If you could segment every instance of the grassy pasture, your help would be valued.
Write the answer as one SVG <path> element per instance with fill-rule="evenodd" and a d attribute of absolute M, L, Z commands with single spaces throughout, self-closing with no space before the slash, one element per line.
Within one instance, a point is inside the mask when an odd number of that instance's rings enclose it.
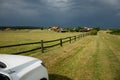
<path fill-rule="evenodd" d="M 25 29 L 27 30 L 17 30 L 13 31 L 13 30 L 4 31 L 0 31 L 0 46 L 9 45 L 16 44 L 27 43 L 36 42 L 40 42 L 42 40 L 46 41 L 51 40 L 53 40 L 67 37 L 72 36 L 74 36 L 79 34 L 81 33 L 74 32 L 70 33 L 72 32 L 64 33 L 60 33 L 52 31 L 44 30 L 29 30 Z M 12 53 L 24 51 L 39 47 L 40 47 L 40 44 L 35 44 L 33 45 L 28 45 L 15 47 L 9 48 L 0 49 L 0 53 Z M 46 44 L 47 45 L 55 44 L 53 43 L 55 42 Z M 60 42 L 56 42 L 54 43 L 58 43 Z M 40 53 L 40 50 L 39 51 Z"/>
<path fill-rule="evenodd" d="M 44 61 L 48 70 L 50 80 L 120 80 L 120 36 L 118 35 L 112 35 L 108 34 L 104 31 L 100 31 L 97 36 L 88 36 L 84 38 L 78 40 L 70 44 L 69 43 L 65 43 L 63 47 L 58 46 L 47 50 L 46 53 L 40 54 L 41 52 L 38 50 L 31 53 L 27 54 L 28 56 L 32 56 L 40 59 Z M 39 34 L 46 35 L 58 35 L 53 39 L 61 38 L 59 37 L 63 37 L 75 35 L 79 34 L 77 33 L 60 33 L 44 31 L 49 33 L 45 33 L 41 31 L 28 31 L 26 34 L 26 31 L 21 32 L 21 34 L 18 30 L 18 34 L 20 34 L 24 35 L 23 39 L 22 37 L 20 38 L 19 36 L 15 37 L 16 34 L 14 34 L 14 38 L 23 41 L 27 42 L 29 42 L 24 40 L 27 39 L 29 33 L 30 34 L 32 35 L 29 35 L 31 41 L 35 41 L 39 39 L 40 40 L 39 38 L 36 38 L 41 35 Z M 47 36 L 44 36 L 44 40 L 51 39 L 54 37 L 52 36 L 48 38 L 47 37 Z M 2 34 L 8 34 L 2 31 L 1 36 L 3 36 Z M 32 36 L 37 39 L 32 39 L 31 40 Z M 4 43 L 4 39 L 1 39 L 1 43 L 3 41 Z M 15 32 L 8 32 L 12 34 Z M 10 35 L 9 33 L 7 36 Z M 27 35 L 27 37 L 24 36 Z M 33 36 L 34 34 L 35 36 Z M 36 35 L 37 37 L 35 37 Z M 1 45 L 3 45 L 2 43 Z M 43 33 L 45 34 L 42 34 Z"/>
<path fill-rule="evenodd" d="M 3 45 L 15 44 L 22 43 L 35 42 L 43 40 L 47 41 L 45 40 L 52 40 L 66 37 L 73 36 L 80 34 L 80 33 L 75 32 L 71 33 L 72 32 L 64 33 L 60 33 L 52 31 L 44 30 L 18 30 L 14 31 L 0 31 L 0 43 L 1 47 Z"/>
<path fill-rule="evenodd" d="M 105 33 L 107 32 L 101 31 L 100 31 L 97 36 L 89 36 L 81 39 L 71 44 L 65 45 L 62 47 L 56 47 L 50 50 L 44 54 L 39 55 L 37 52 L 36 55 L 30 55 L 41 59 L 45 62 L 49 72 L 50 80 L 120 80 L 120 41 L 120 36 L 112 35 Z"/>

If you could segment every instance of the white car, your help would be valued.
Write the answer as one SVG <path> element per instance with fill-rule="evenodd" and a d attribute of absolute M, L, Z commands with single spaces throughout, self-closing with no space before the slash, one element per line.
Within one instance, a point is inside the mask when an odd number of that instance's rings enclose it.
<path fill-rule="evenodd" d="M 0 57 L 0 80 L 48 80 L 48 74 L 47 70 L 44 65 L 42 61 L 38 59 L 31 57 L 16 55 L 5 55 L 1 54 Z"/>

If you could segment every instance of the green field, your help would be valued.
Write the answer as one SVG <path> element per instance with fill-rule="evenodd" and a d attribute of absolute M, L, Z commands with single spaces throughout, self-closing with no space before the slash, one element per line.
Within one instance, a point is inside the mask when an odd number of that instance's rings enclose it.
<path fill-rule="evenodd" d="M 49 73 L 49 76 L 50 80 L 120 80 L 120 36 L 118 35 L 111 35 L 107 33 L 105 32 L 107 31 L 99 31 L 98 35 L 96 36 L 89 36 L 80 39 L 71 43 L 72 44 L 67 43 L 63 45 L 63 47 L 58 46 L 53 48 L 48 49 L 45 53 L 42 54 L 39 50 L 33 52 L 28 54 L 27 55 L 35 57 L 40 59 L 45 62 L 47 68 Z M 9 32 L 9 34 L 4 32 L 1 32 L 0 35 L 2 38 L 0 39 L 1 45 L 8 44 L 6 43 L 10 40 L 17 39 L 13 41 L 19 42 L 20 39 L 22 43 L 23 42 L 29 42 L 27 39 L 30 39 L 30 42 L 39 40 L 43 39 L 47 40 L 48 39 L 54 39 L 67 36 L 76 35 L 80 33 L 64 33 L 48 32 L 47 30 L 45 34 L 43 31 L 44 38 L 39 39 L 40 34 L 42 34 L 42 30 L 41 33 L 38 31 L 28 31 L 28 33 L 24 32 L 26 33 L 20 31 L 21 33 L 18 31 L 16 34 L 13 32 Z M 58 35 L 56 36 L 50 36 L 47 39 L 48 35 Z M 22 34 L 23 35 L 16 35 L 18 34 Z M 5 39 L 5 38 L 9 40 L 3 40 Z M 28 36 L 28 34 L 32 34 L 30 35 Z M 13 37 L 11 36 L 14 35 Z M 25 55 L 27 54 L 22 54 Z M 31 37 L 29 38 L 27 37 Z M 9 36 L 9 39 L 8 38 Z M 17 40 L 19 41 L 16 41 Z"/>
<path fill-rule="evenodd" d="M 43 30 L 14 30 L 16 31 L 11 30 L 9 31 L 0 31 L 0 44 L 1 46 L 4 45 L 16 44 L 20 43 L 24 43 L 35 42 L 43 40 L 52 40 L 62 38 L 76 35 L 81 34 L 76 32 L 61 33 L 53 31 Z"/>
<path fill-rule="evenodd" d="M 61 33 L 52 31 L 44 30 L 29 30 L 25 29 L 27 30 L 17 30 L 13 31 L 13 30 L 4 31 L 0 31 L 0 46 L 2 46 L 16 44 L 28 43 L 35 42 L 40 42 L 42 40 L 46 41 L 58 39 L 67 37 L 72 36 L 78 35 L 82 33 L 73 32 Z M 40 47 L 40 44 L 35 45 L 37 44 L 33 45 L 28 45 L 15 47 L 0 49 L 0 53 L 8 53 L 6 54 L 12 53 L 24 51 L 39 47 Z M 32 53 L 28 53 L 26 54 L 30 54 Z"/>

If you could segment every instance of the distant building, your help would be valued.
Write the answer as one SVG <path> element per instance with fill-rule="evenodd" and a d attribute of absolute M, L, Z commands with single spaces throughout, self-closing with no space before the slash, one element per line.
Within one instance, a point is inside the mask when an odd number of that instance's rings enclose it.
<path fill-rule="evenodd" d="M 94 28 L 90 28 L 86 27 L 83 29 L 86 29 L 88 31 L 92 30 Z"/>
<path fill-rule="evenodd" d="M 50 26 L 48 30 L 51 30 L 59 32 L 68 32 L 62 29 L 64 28 L 62 28 L 58 26 L 52 26 L 51 28 Z"/>
<path fill-rule="evenodd" d="M 80 32 L 87 32 L 92 30 L 93 28 L 84 27 L 84 29 L 81 29 Z"/>
<path fill-rule="evenodd" d="M 60 27 L 58 26 L 52 26 L 51 28 L 50 26 L 48 30 L 59 31 L 60 29 Z"/>

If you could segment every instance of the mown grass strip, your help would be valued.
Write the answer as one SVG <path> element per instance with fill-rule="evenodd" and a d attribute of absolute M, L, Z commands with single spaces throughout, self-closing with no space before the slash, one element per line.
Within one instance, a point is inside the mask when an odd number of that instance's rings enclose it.
<path fill-rule="evenodd" d="M 97 40 L 96 47 L 96 51 L 94 55 L 93 56 L 93 65 L 94 69 L 93 74 L 93 80 L 103 80 L 101 76 L 102 72 L 101 68 L 102 66 L 102 64 L 100 58 L 100 49 L 99 51 L 100 47 L 100 44 Z"/>
<path fill-rule="evenodd" d="M 110 67 L 113 75 L 111 76 L 113 76 L 113 80 L 120 80 L 120 62 L 117 56 L 115 54 L 117 53 L 114 53 L 113 49 L 110 49 L 114 47 L 110 47 L 110 44 L 109 46 L 110 43 L 109 44 L 110 41 L 112 39 L 105 39 L 108 37 L 105 36 L 101 38 L 103 39 L 105 46 L 106 44 L 106 53 L 105 53 L 107 56 L 110 62 Z"/>

